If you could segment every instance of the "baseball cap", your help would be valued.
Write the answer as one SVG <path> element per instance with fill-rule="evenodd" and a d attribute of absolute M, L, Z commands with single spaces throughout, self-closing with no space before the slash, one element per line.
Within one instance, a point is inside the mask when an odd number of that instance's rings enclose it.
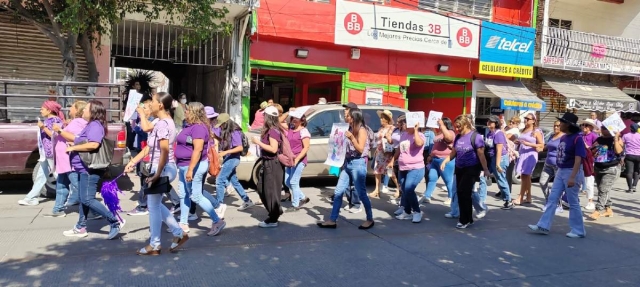
<path fill-rule="evenodd" d="M 267 106 L 269 107 L 265 108 L 263 113 L 268 115 L 275 116 L 279 116 L 279 113 L 276 107 L 272 106 Z"/>
<path fill-rule="evenodd" d="M 490 122 L 496 123 L 500 123 L 501 122 L 499 117 L 495 115 L 491 115 L 488 120 Z"/>
<path fill-rule="evenodd" d="M 345 108 L 348 109 L 355 109 L 359 107 L 355 104 L 356 103 L 350 102 L 342 106 Z"/>
<path fill-rule="evenodd" d="M 210 118 L 215 118 L 219 116 L 219 114 L 215 112 L 214 108 L 209 106 L 205 106 L 204 109 L 205 113 L 207 118 L 212 119 Z"/>
<path fill-rule="evenodd" d="M 227 113 L 222 113 L 218 115 L 217 120 L 217 125 L 216 123 L 215 127 L 219 127 L 224 123 L 230 120 L 230 115 Z"/>

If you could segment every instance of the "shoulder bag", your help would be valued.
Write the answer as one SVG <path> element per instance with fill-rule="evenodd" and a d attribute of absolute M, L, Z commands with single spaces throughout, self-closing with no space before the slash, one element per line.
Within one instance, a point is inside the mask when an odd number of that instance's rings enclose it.
<path fill-rule="evenodd" d="M 142 189 L 143 189 L 145 194 L 161 194 L 170 192 L 171 187 L 170 182 L 168 176 L 160 176 L 155 182 L 151 183 L 147 183 L 146 179 L 154 176 L 156 174 L 151 172 L 154 159 L 155 155 L 155 150 L 159 142 L 156 136 L 154 134 L 155 142 L 153 148 L 151 151 L 152 154 L 150 162 L 142 165 L 141 171 L 143 183 Z"/>
<path fill-rule="evenodd" d="M 110 140 L 105 137 L 102 141 L 97 149 L 92 151 L 86 152 L 78 152 L 79 155 L 82 161 L 88 169 L 92 169 L 96 170 L 105 169 L 109 167 L 113 158 L 115 143 L 116 141 Z M 78 144 L 84 144 L 89 141 L 83 141 Z"/>

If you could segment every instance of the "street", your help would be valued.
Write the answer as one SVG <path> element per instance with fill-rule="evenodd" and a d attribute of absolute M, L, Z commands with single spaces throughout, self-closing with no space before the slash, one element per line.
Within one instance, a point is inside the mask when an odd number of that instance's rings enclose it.
<path fill-rule="evenodd" d="M 490 185 L 487 203 L 490 207 L 488 215 L 466 230 L 454 229 L 456 220 L 443 217 L 448 210 L 442 203 L 447 194 L 439 188 L 435 191 L 433 203 L 423 205 L 424 219 L 420 224 L 397 220 L 390 215 L 397 208 L 388 202 L 389 194 L 383 194 L 382 200 L 373 200 L 375 227 L 365 231 L 356 229 L 365 218 L 364 213 L 352 214 L 342 211 L 337 230 L 319 229 L 314 224 L 329 214 L 331 206 L 326 199 L 333 191 L 333 187 L 322 187 L 323 182 L 303 182 L 304 192 L 312 200 L 303 211 L 283 214 L 279 228 L 261 229 L 256 226 L 267 214 L 261 204 L 243 212 L 235 210 L 241 202 L 235 192 L 227 198 L 226 227 L 218 237 L 205 236 L 211 224 L 209 217 L 203 218 L 199 207 L 201 219 L 191 224 L 190 241 L 177 253 L 168 253 L 171 237 L 163 228 L 163 254 L 155 257 L 141 257 L 134 253 L 148 242 L 148 216 L 123 216 L 127 221 L 122 238 L 111 241 L 104 240 L 109 229 L 105 220 L 90 221 L 88 238 L 66 238 L 61 233 L 71 228 L 78 219 L 75 206 L 65 218 L 44 218 L 41 214 L 52 211 L 53 201 L 44 199 L 39 206 L 18 206 L 17 202 L 31 186 L 29 180 L 2 180 L 0 202 L 0 286 L 83 286 L 88 284 L 110 286 L 587 286 L 637 286 L 640 281 L 640 219 L 640 194 L 626 194 L 624 181 L 621 177 L 616 183 L 613 198 L 615 218 L 602 218 L 596 223 L 586 220 L 587 236 L 584 240 L 566 238 L 568 210 L 557 218 L 549 236 L 530 234 L 526 224 L 535 224 L 541 214 L 540 204 L 543 197 L 538 185 L 534 183 L 534 205 L 504 211 L 499 209 L 501 202 L 493 197 L 498 185 Z M 138 178 L 121 178 L 120 187 L 126 192 L 121 198 L 122 209 L 131 210 L 135 205 Z M 424 181 L 416 188 L 421 196 L 424 191 Z M 255 202 L 259 197 L 252 190 L 249 195 Z M 581 203 L 585 206 L 586 198 L 581 195 Z M 514 186 L 513 194 L 517 194 L 519 186 Z M 214 188 L 208 184 L 206 189 L 211 192 Z"/>

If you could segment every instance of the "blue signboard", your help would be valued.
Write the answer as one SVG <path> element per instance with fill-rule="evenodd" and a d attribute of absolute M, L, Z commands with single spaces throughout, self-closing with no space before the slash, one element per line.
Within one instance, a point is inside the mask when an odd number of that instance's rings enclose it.
<path fill-rule="evenodd" d="M 480 63 L 479 73 L 483 74 L 524 78 L 533 78 L 533 68 L 535 45 L 535 28 L 515 26 L 484 21 L 482 23 L 480 45 L 480 55 L 479 59 Z"/>
<path fill-rule="evenodd" d="M 505 99 L 500 99 L 500 108 L 504 110 L 527 110 L 546 111 L 546 103 L 543 101 L 538 100 L 538 101 L 533 100 L 529 101 L 527 100 Z"/>

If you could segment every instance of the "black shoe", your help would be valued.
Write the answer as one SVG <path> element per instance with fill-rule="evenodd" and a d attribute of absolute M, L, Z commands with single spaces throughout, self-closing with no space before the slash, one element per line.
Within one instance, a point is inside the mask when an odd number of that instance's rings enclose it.
<path fill-rule="evenodd" d="M 370 225 L 366 227 L 362 225 L 361 225 L 357 228 L 361 230 L 366 230 L 372 228 L 375 224 L 375 223 L 373 220 L 372 223 Z"/>
<path fill-rule="evenodd" d="M 502 192 L 499 192 L 495 194 L 494 197 L 501 198 L 502 198 Z"/>
<path fill-rule="evenodd" d="M 635 192 L 635 190 L 631 189 L 630 189 L 625 192 L 630 193 Z"/>
<path fill-rule="evenodd" d="M 500 208 L 503 210 L 510 210 L 514 208 L 514 204 L 513 203 L 509 201 L 505 201 L 504 205 L 502 205 L 504 206 Z"/>
<path fill-rule="evenodd" d="M 330 229 L 335 229 L 337 228 L 337 224 L 336 223 L 332 224 L 325 225 L 324 222 L 321 222 L 317 223 L 317 226 L 321 228 Z"/>

